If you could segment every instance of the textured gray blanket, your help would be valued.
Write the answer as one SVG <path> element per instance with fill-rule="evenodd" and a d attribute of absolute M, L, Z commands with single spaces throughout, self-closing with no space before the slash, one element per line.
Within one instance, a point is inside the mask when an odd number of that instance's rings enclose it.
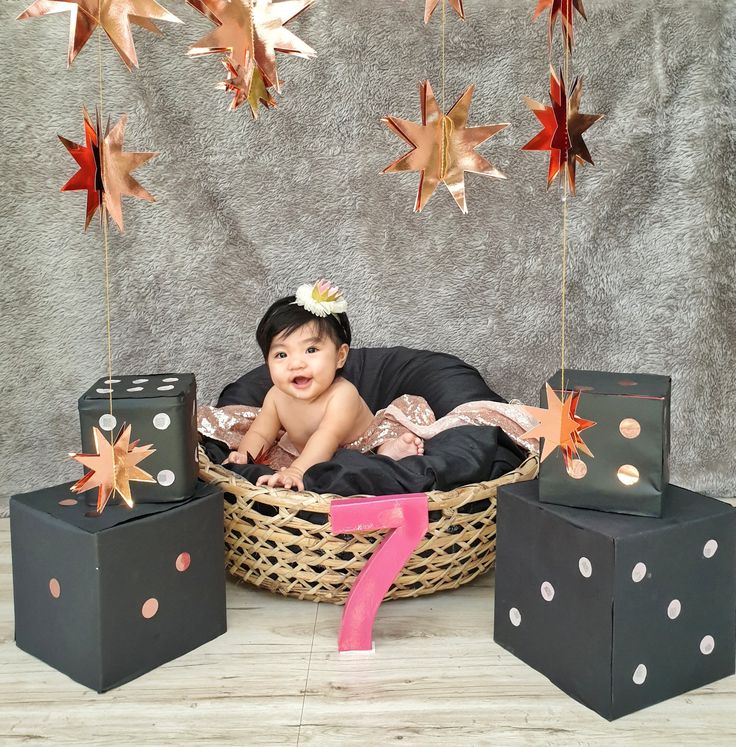
<path fill-rule="evenodd" d="M 126 148 L 161 152 L 135 175 L 158 198 L 155 204 L 125 198 L 126 234 L 111 230 L 111 298 L 114 372 L 195 371 L 203 403 L 213 400 L 223 385 L 259 362 L 253 331 L 267 303 L 324 274 L 345 288 L 358 345 L 404 345 L 448 351 L 476 364 L 495 391 L 536 404 L 540 383 L 559 366 L 561 191 L 545 192 L 547 155 L 519 150 L 540 129 L 521 96 L 546 101 L 548 81 L 545 22 L 531 23 L 534 0 L 466 0 L 467 23 L 447 12 L 447 107 L 471 82 L 477 85 L 468 124 L 512 123 L 478 150 L 509 176 L 506 181 L 467 174 L 469 216 L 462 215 L 443 186 L 420 215 L 411 213 L 419 175 L 383 175 L 379 172 L 407 149 L 379 120 L 387 114 L 419 121 L 418 83 L 428 76 L 439 93 L 439 12 L 425 28 L 420 0 L 319 0 L 290 27 L 319 53 L 315 61 L 279 57 L 284 89 L 277 108 L 252 123 L 248 111 L 227 112 L 228 97 L 213 86 L 225 73 L 217 58 L 188 59 L 184 53 L 211 25 L 182 1 L 160 0 L 186 23 L 163 24 L 160 38 L 136 27 L 134 35 L 141 67 L 131 74 L 103 38 L 104 110 L 115 118 L 129 112 Z M 578 196 L 569 201 L 568 366 L 672 375 L 672 481 L 713 495 L 736 495 L 735 274 L 736 92 L 736 11 L 729 0 L 590 0 L 587 24 L 578 19 L 574 71 L 585 76 L 581 111 L 606 114 L 584 137 L 597 165 L 578 170 Z M 92 39 L 69 71 L 65 67 L 69 14 L 16 23 L 13 19 L 31 0 L 6 0 L 0 9 L 3 164 L 0 235 L 2 239 L 0 490 L 5 493 L 45 486 L 80 474 L 65 453 L 80 447 L 75 399 L 106 369 L 103 254 L 99 224 L 83 234 L 84 195 L 58 192 L 76 166 L 55 135 L 82 140 L 81 108 L 99 102 L 97 39 Z"/>

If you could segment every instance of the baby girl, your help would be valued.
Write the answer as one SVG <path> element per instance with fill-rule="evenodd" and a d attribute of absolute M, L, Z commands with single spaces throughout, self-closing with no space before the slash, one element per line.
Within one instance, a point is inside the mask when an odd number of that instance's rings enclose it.
<path fill-rule="evenodd" d="M 339 289 L 323 279 L 313 286 L 301 285 L 295 295 L 281 299 L 272 304 L 258 325 L 256 338 L 265 358 L 273 385 L 266 395 L 261 408 L 235 451 L 231 452 L 226 462 L 245 464 L 250 457 L 269 451 L 283 431 L 298 455 L 289 466 L 284 466 L 274 474 L 260 476 L 256 484 L 304 490 L 303 475 L 311 466 L 331 459 L 339 447 L 354 447 L 374 421 L 374 416 L 354 385 L 339 375 L 349 353 L 351 331 L 346 312 L 347 304 Z M 377 446 L 377 453 L 396 460 L 423 454 L 423 440 L 407 430 Z"/>

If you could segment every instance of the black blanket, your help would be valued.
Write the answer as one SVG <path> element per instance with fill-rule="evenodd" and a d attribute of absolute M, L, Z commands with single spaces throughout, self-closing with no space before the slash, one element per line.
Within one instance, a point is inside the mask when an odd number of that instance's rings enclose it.
<path fill-rule="evenodd" d="M 527 455 L 500 428 L 488 426 L 462 426 L 442 432 L 425 443 L 425 454 L 396 461 L 384 456 L 339 449 L 331 460 L 312 466 L 304 475 L 305 489 L 320 493 L 333 493 L 345 496 L 360 494 L 382 495 L 452 489 L 461 485 L 496 478 L 517 467 Z M 373 412 L 385 407 L 402 394 L 414 394 L 425 397 L 439 419 L 461 403 L 479 400 L 505 401 L 488 387 L 476 369 L 451 355 L 398 348 L 353 349 L 341 374 L 355 385 Z M 236 404 L 260 405 L 272 383 L 265 365 L 248 373 L 224 389 L 217 404 L 221 406 Z M 262 465 L 227 465 L 253 483 L 261 474 L 269 474 L 274 471 Z M 204 447 L 212 461 L 221 463 L 229 452 L 225 444 L 205 438 Z"/>

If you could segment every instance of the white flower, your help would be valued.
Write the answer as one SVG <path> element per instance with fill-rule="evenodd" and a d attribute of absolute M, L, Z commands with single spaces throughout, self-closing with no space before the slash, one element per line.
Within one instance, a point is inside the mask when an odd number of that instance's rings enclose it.
<path fill-rule="evenodd" d="M 301 306 L 314 315 L 320 317 L 325 317 L 331 314 L 339 314 L 347 311 L 347 303 L 340 290 L 324 278 L 313 285 L 303 284 L 297 288 L 295 303 Z"/>

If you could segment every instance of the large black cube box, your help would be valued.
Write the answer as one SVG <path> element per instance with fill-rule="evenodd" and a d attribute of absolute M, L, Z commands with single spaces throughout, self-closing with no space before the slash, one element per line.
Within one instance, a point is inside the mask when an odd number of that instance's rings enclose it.
<path fill-rule="evenodd" d="M 669 377 L 649 374 L 624 374 L 577 370 L 565 370 L 565 391 L 580 391 L 576 415 L 597 424 L 580 432 L 581 437 L 595 457 L 591 458 L 584 454 L 567 465 L 560 450 L 556 449 L 540 465 L 540 499 L 545 502 L 644 516 L 660 516 L 662 511 L 662 497 L 669 480 L 670 412 L 670 396 L 671 382 Z M 547 382 L 561 399 L 561 373 L 560 370 Z M 542 407 L 547 407 L 546 388 L 542 388 Z"/>
<path fill-rule="evenodd" d="M 133 486 L 133 498 L 138 503 L 176 501 L 191 496 L 195 488 L 198 471 L 196 416 L 196 384 L 194 375 L 177 373 L 139 376 L 120 376 L 98 380 L 78 401 L 83 453 L 95 453 L 93 426 L 98 427 L 108 438 L 111 430 L 115 436 L 124 422 L 132 426 L 131 440 L 139 439 L 141 445 L 152 444 L 155 452 L 139 464 L 140 468 L 151 474 L 155 483 L 135 482 Z M 96 490 L 87 493 L 87 502 L 94 505 L 97 495 Z M 112 397 L 112 417 L 110 413 L 110 393 Z"/>
<path fill-rule="evenodd" d="M 611 720 L 735 673 L 736 648 L 736 510 L 726 504 L 674 486 L 668 486 L 662 519 L 655 519 L 591 511 L 539 503 L 536 481 L 505 486 L 499 490 L 497 521 L 497 551 L 494 640 L 543 675 L 572 697 Z"/>
<path fill-rule="evenodd" d="M 194 496 L 182 503 L 137 505 L 133 508 L 109 505 L 100 516 L 90 517 L 91 509 L 71 495 L 70 483 L 11 497 L 10 512 L 16 643 L 22 649 L 99 693 L 124 683 L 219 636 L 226 631 L 223 532 L 223 495 L 219 489 L 200 483 Z"/>

